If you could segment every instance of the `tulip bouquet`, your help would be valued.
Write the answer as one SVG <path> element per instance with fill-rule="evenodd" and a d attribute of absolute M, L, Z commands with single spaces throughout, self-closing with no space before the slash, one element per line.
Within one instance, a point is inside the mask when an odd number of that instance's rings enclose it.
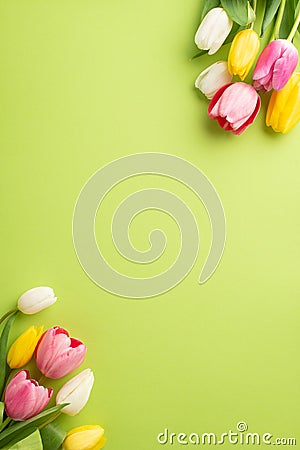
<path fill-rule="evenodd" d="M 204 0 L 202 9 L 201 22 L 195 36 L 195 42 L 200 51 L 193 59 L 197 58 L 207 52 L 211 55 L 216 53 L 223 45 L 230 44 L 227 61 L 218 61 L 203 70 L 196 80 L 195 85 L 210 101 L 208 112 L 210 118 L 217 121 L 224 130 L 232 131 L 236 135 L 242 134 L 255 119 L 261 109 L 261 100 L 258 92 L 265 93 L 272 91 L 268 104 L 266 118 L 266 125 L 271 127 L 276 132 L 287 133 L 300 121 L 300 73 L 295 72 L 298 62 L 298 52 L 293 42 L 295 35 L 299 29 L 300 17 L 300 0 L 267 0 L 258 5 L 258 0 L 253 0 L 251 5 L 248 0 Z M 262 38 L 272 23 L 273 27 L 269 41 L 259 55 Z M 254 31 L 254 27 L 258 6 L 262 14 L 261 26 L 259 32 Z M 259 54 L 249 84 L 244 81 L 250 73 Z"/>
<path fill-rule="evenodd" d="M 68 332 L 63 328 L 56 326 L 44 331 L 42 326 L 38 327 L 31 326 L 18 337 L 8 349 L 8 340 L 11 327 L 17 314 L 34 314 L 46 308 L 56 302 L 56 298 L 52 289 L 48 287 L 38 287 L 25 292 L 18 300 L 17 308 L 6 313 L 0 320 L 0 324 L 3 328 L 0 339 L 0 449 L 11 450 L 59 450 L 98 450 L 104 447 L 106 440 L 104 436 L 104 430 L 98 425 L 88 425 L 73 429 L 67 433 L 62 429 L 57 420 L 61 413 L 73 416 L 80 412 L 88 401 L 94 381 L 94 376 L 92 370 L 87 368 L 65 383 L 57 392 L 54 406 L 46 409 L 54 394 L 54 389 L 42 386 L 47 378 L 52 380 L 61 378 L 69 374 L 79 367 L 85 359 L 86 347 L 80 340 L 70 337 Z M 33 357 L 40 374 L 39 380 L 31 379 L 27 365 Z"/>

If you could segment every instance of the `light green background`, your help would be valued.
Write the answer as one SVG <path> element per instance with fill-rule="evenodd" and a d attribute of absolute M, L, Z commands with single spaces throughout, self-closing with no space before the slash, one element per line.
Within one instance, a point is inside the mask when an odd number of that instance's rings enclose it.
<path fill-rule="evenodd" d="M 1 212 L 1 312 L 11 307 L 22 292 L 36 285 L 51 285 L 60 299 L 54 307 L 33 317 L 18 318 L 12 337 L 31 323 L 49 326 L 60 324 L 88 344 L 85 367 L 93 367 L 96 380 L 90 401 L 79 416 L 62 420 L 67 429 L 86 423 L 100 423 L 106 430 L 108 450 L 152 450 L 161 448 L 155 437 L 166 427 L 175 432 L 225 432 L 236 427 L 238 421 L 245 420 L 253 432 L 269 432 L 278 437 L 299 437 L 300 401 L 299 307 L 300 183 L 299 126 L 286 136 L 276 135 L 264 127 L 264 110 L 245 134 L 239 137 L 224 132 L 206 115 L 207 101 L 193 89 L 194 80 L 201 70 L 219 56 L 190 62 L 189 58 L 195 53 L 193 38 L 199 19 L 200 2 L 117 0 L 1 0 L 0 8 Z M 156 177 L 132 180 L 119 187 L 104 204 L 97 221 L 98 241 L 113 265 L 131 275 L 145 276 L 145 267 L 128 265 L 114 252 L 108 227 L 115 206 L 127 194 L 143 186 L 168 188 L 186 200 L 198 219 L 202 242 L 198 260 L 190 274 L 178 287 L 159 297 L 145 300 L 122 299 L 105 292 L 88 278 L 77 261 L 72 241 L 72 214 L 77 196 L 86 180 L 106 163 L 128 154 L 148 151 L 165 152 L 182 157 L 196 165 L 210 178 L 221 196 L 227 219 L 227 244 L 221 264 L 212 278 L 202 287 L 196 283 L 210 244 L 210 228 L 204 209 L 189 191 L 178 183 Z M 178 230 L 170 218 L 158 213 L 145 213 L 132 224 L 131 237 L 139 249 L 147 248 L 148 231 L 159 223 L 169 235 L 170 245 L 164 259 L 149 269 L 149 275 L 156 273 L 173 261 L 178 243 Z"/>

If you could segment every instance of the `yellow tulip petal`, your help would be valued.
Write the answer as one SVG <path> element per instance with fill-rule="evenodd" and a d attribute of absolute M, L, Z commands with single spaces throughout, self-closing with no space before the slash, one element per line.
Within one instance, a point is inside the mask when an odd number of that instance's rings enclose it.
<path fill-rule="evenodd" d="M 63 444 L 63 450 L 98 450 L 102 449 L 106 442 L 106 438 L 104 436 L 104 429 L 97 425 L 88 425 L 75 428 L 67 433 L 66 439 Z"/>
<path fill-rule="evenodd" d="M 233 75 L 238 75 L 243 81 L 249 73 L 259 51 L 260 44 L 260 40 L 258 34 L 253 30 L 247 29 L 249 30 L 243 30 L 238 33 L 233 40 L 229 53 L 228 60 L 228 68 L 229 72 Z"/>
<path fill-rule="evenodd" d="M 28 363 L 31 359 L 39 339 L 43 332 L 43 326 L 39 327 L 31 326 L 17 338 L 10 348 L 7 357 L 7 362 L 9 366 L 13 369 L 22 367 Z"/>
<path fill-rule="evenodd" d="M 300 74 L 295 72 L 282 90 L 273 92 L 268 107 L 266 121 L 267 126 L 271 126 L 275 132 L 287 133 L 297 124 L 300 119 L 300 110 L 299 106 L 300 100 Z"/>

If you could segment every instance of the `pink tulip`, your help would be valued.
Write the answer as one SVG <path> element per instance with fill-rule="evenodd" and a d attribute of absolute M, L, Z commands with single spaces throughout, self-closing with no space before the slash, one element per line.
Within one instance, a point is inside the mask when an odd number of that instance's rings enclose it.
<path fill-rule="evenodd" d="M 254 88 L 266 92 L 272 89 L 279 91 L 285 86 L 295 69 L 298 63 L 298 53 L 296 48 L 289 40 L 279 39 L 271 42 L 264 48 L 258 60 L 253 74 Z"/>
<path fill-rule="evenodd" d="M 242 82 L 238 82 L 228 84 L 219 89 L 210 102 L 208 110 L 209 117 L 215 120 L 218 120 L 220 126 L 225 130 L 231 131 L 235 134 L 238 135 L 245 131 L 248 126 L 254 121 L 260 109 L 261 101 L 259 96 L 252 86 Z"/>
<path fill-rule="evenodd" d="M 52 397 L 53 389 L 40 386 L 36 380 L 30 378 L 29 372 L 26 370 L 21 370 L 12 378 L 5 390 L 4 399 L 6 414 L 12 419 L 16 421 L 24 421 L 39 414 L 46 406 Z"/>
<path fill-rule="evenodd" d="M 39 369 L 44 376 L 54 379 L 60 378 L 70 373 L 80 366 L 84 360 L 86 352 L 86 346 L 81 341 L 69 337 L 69 333 L 65 329 L 58 327 L 54 327 L 47 330 L 41 337 L 36 348 L 35 353 L 36 362 Z"/>

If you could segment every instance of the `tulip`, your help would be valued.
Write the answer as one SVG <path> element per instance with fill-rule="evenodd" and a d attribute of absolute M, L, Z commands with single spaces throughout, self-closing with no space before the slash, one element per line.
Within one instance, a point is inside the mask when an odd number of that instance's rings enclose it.
<path fill-rule="evenodd" d="M 18 303 L 18 309 L 25 314 L 34 314 L 46 308 L 56 302 L 57 298 L 56 298 L 53 290 L 49 287 L 37 287 L 31 289 L 27 291 L 19 298 Z"/>
<path fill-rule="evenodd" d="M 219 124 L 223 129 L 232 131 L 233 133 L 238 135 L 245 131 L 248 126 L 254 121 L 259 111 L 261 102 L 259 96 L 255 90 L 251 85 L 241 82 L 229 84 L 221 88 L 214 96 L 209 105 L 208 111 L 209 117 L 215 120 L 218 120 Z"/>
<path fill-rule="evenodd" d="M 245 79 L 249 72 L 256 58 L 259 51 L 260 44 L 260 40 L 258 35 L 255 31 L 251 29 L 247 29 L 239 32 L 234 38 L 230 48 L 228 59 L 228 69 L 231 75 L 237 75 L 243 80 Z"/>
<path fill-rule="evenodd" d="M 37 415 L 48 405 L 53 393 L 53 389 L 40 386 L 36 380 L 30 378 L 29 372 L 26 370 L 21 370 L 12 378 L 5 390 L 4 399 L 5 407 L 7 416 L 16 421 L 24 421 Z"/>
<path fill-rule="evenodd" d="M 217 52 L 224 42 L 229 34 L 231 30 L 233 23 L 232 21 L 223 8 L 219 7 L 210 10 L 206 15 L 200 25 L 196 33 L 195 38 L 195 42 L 198 48 L 204 50 L 208 50 L 208 54 L 211 55 Z"/>
<path fill-rule="evenodd" d="M 94 381 L 94 377 L 93 373 L 90 369 L 86 369 L 68 381 L 59 391 L 56 398 L 56 403 L 57 405 L 65 403 L 70 403 L 60 411 L 64 413 L 73 416 L 79 413 L 83 408 L 86 404 L 89 398 L 93 385 Z"/>
<path fill-rule="evenodd" d="M 266 121 L 267 126 L 271 126 L 275 132 L 287 133 L 295 126 L 300 119 L 300 110 L 299 106 L 300 102 L 300 73 L 294 73 L 288 82 L 282 90 L 273 92 L 268 107 Z"/>
<path fill-rule="evenodd" d="M 70 373 L 80 366 L 84 360 L 86 352 L 86 346 L 80 341 L 74 338 L 70 338 L 68 333 L 65 329 L 58 327 L 54 327 L 47 330 L 41 337 L 37 345 L 35 352 L 36 362 L 39 369 L 44 376 L 54 379 L 60 378 Z"/>
<path fill-rule="evenodd" d="M 298 63 L 298 53 L 296 48 L 290 41 L 283 39 L 278 39 L 269 43 L 262 52 L 257 62 L 253 75 L 254 84 L 253 85 L 255 89 L 266 92 L 272 89 L 279 91 L 285 86 L 295 69 Z"/>
<path fill-rule="evenodd" d="M 218 61 L 207 68 L 202 72 L 200 74 L 196 80 L 195 87 L 199 89 L 208 99 L 211 99 L 220 88 L 226 84 L 231 83 L 232 77 L 228 71 L 227 62 L 225 61 Z"/>
<path fill-rule="evenodd" d="M 106 442 L 106 438 L 104 436 L 104 429 L 97 425 L 86 425 L 74 429 L 68 432 L 66 437 L 62 445 L 62 450 L 99 450 L 103 448 Z"/>
<path fill-rule="evenodd" d="M 20 368 L 27 364 L 31 359 L 37 344 L 42 334 L 43 330 L 43 326 L 39 327 L 31 326 L 23 333 L 17 338 L 10 348 L 7 357 L 7 362 L 11 369 Z"/>

